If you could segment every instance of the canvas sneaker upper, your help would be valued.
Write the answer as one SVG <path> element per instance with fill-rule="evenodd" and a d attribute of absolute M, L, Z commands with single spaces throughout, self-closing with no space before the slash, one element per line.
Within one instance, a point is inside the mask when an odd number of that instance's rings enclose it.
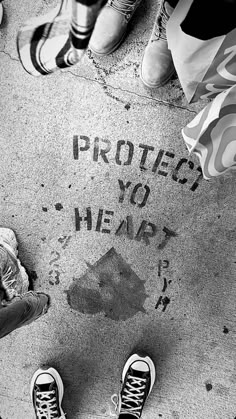
<path fill-rule="evenodd" d="M 151 391 L 155 380 L 155 368 L 152 360 L 147 355 L 141 356 L 138 354 L 133 354 L 128 360 L 125 365 L 122 376 L 122 388 L 119 395 L 114 394 L 112 397 L 112 401 L 115 406 L 120 419 L 122 419 L 122 415 L 130 415 L 136 419 L 140 419 L 145 402 Z"/>
<path fill-rule="evenodd" d="M 46 369 L 38 369 L 33 376 L 31 382 L 31 397 L 37 419 L 65 419 L 65 414 L 62 409 L 61 404 L 63 396 L 64 390 L 63 384 L 61 378 L 59 374 L 54 368 L 51 367 Z"/>

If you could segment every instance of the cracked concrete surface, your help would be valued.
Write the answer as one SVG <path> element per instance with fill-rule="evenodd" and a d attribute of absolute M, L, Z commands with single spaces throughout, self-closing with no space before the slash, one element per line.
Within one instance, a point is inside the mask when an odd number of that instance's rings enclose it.
<path fill-rule="evenodd" d="M 236 390 L 235 347 L 236 343 L 235 327 L 236 219 L 236 176 L 233 172 L 208 182 L 202 179 L 197 157 L 188 155 L 180 130 L 203 107 L 203 103 L 188 105 L 176 77 L 166 86 L 151 93 L 139 80 L 139 64 L 151 31 L 156 10 L 156 2 L 143 0 L 133 20 L 127 37 L 120 49 L 109 57 L 97 58 L 88 52 L 80 65 L 47 77 L 34 78 L 25 73 L 18 59 L 15 41 L 18 28 L 28 17 L 45 13 L 56 1 L 22 0 L 21 5 L 5 0 L 5 20 L 0 33 L 1 85 L 1 180 L 0 185 L 1 207 L 1 224 L 13 228 L 17 235 L 21 260 L 34 275 L 36 289 L 48 292 L 52 299 L 52 306 L 47 315 L 1 340 L 1 354 L 0 415 L 2 419 L 30 419 L 34 417 L 29 394 L 29 382 L 35 370 L 41 365 L 48 364 L 57 368 L 63 379 L 65 390 L 63 406 L 68 418 L 81 419 L 111 418 L 110 396 L 118 390 L 123 365 L 130 352 L 137 348 L 147 351 L 153 358 L 157 371 L 157 381 L 143 413 L 143 419 L 234 419 L 236 415 L 234 399 Z"/>
<path fill-rule="evenodd" d="M 96 83 L 97 83 L 106 89 L 108 88 L 122 92 L 128 93 L 132 95 L 134 95 L 141 98 L 148 99 L 151 101 L 168 106 L 188 110 L 190 113 L 197 114 L 197 110 L 191 109 L 185 106 L 181 106 L 163 99 L 161 99 L 143 94 L 133 92 L 127 89 L 123 89 L 119 87 L 116 87 L 106 82 L 106 78 L 100 76 L 101 79 L 96 79 L 84 76 L 67 69 L 68 70 L 60 71 L 66 74 L 70 74 L 80 79 L 90 81 Z M 19 60 L 11 56 L 8 52 L 4 51 L 0 51 L 0 55 L 2 53 L 8 56 L 11 60 L 20 62 L 19 61 Z M 114 97 L 112 97 L 116 100 L 121 100 Z M 134 65 L 134 63 L 131 64 Z"/>

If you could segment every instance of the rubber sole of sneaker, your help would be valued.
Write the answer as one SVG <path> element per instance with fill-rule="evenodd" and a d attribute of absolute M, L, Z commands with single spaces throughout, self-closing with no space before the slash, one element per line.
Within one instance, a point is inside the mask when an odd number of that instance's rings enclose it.
<path fill-rule="evenodd" d="M 161 83 L 151 84 L 147 83 L 143 78 L 142 73 L 142 68 L 141 66 L 140 73 L 140 78 L 143 84 L 150 89 L 155 89 L 161 87 L 162 87 L 167 84 L 175 73 L 176 71 L 175 69 L 170 73 L 168 75 Z"/>
<path fill-rule="evenodd" d="M 64 386 L 61 378 L 57 370 L 51 367 L 41 367 L 35 372 L 31 380 L 30 385 L 30 393 L 32 404 L 33 402 L 33 390 L 35 381 L 39 374 L 47 373 L 51 375 L 55 380 L 59 390 L 59 405 L 61 412 L 61 416 L 65 415 L 61 407 L 61 405 L 64 393 Z"/>
<path fill-rule="evenodd" d="M 130 356 L 126 362 L 122 373 L 122 381 L 124 382 L 126 374 L 131 364 L 137 361 L 141 361 L 146 363 L 149 367 L 151 376 L 151 383 L 148 395 L 149 395 L 151 391 L 155 381 L 156 375 L 155 370 L 155 366 L 152 360 L 148 355 L 139 353 L 135 353 Z"/>

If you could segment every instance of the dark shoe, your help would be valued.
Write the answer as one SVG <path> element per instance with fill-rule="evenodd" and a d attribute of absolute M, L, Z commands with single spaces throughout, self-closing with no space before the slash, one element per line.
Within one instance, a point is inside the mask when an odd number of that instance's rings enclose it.
<path fill-rule="evenodd" d="M 108 2 L 101 11 L 97 19 L 94 30 L 91 37 L 89 47 L 94 54 L 101 55 L 107 55 L 115 51 L 120 45 L 124 39 L 127 29 L 128 24 L 134 13 L 142 0 L 108 0 Z"/>
<path fill-rule="evenodd" d="M 149 356 L 145 355 L 133 354 L 127 361 L 124 367 L 122 375 L 122 388 L 120 394 L 112 396 L 112 402 L 115 404 L 119 419 L 122 419 L 123 415 L 129 415 L 133 418 L 140 419 L 145 402 L 151 391 L 155 380 L 155 367 L 153 362 Z"/>
<path fill-rule="evenodd" d="M 156 20 L 153 28 L 152 33 L 147 46 L 145 49 L 141 65 L 141 73 L 140 75 L 141 79 L 146 86 L 150 88 L 156 88 L 162 86 L 168 82 L 174 73 L 175 71 L 171 53 L 168 47 L 166 36 L 166 25 L 168 21 L 170 16 L 174 10 L 167 1 L 162 1 L 161 7 L 157 14 Z"/>
<path fill-rule="evenodd" d="M 31 381 L 30 388 L 31 398 L 34 408 L 37 419 L 65 419 L 65 415 L 61 407 L 64 392 L 64 388 L 62 380 L 58 372 L 54 368 L 50 367 L 51 368 L 41 368 L 36 371 L 33 376 Z"/>

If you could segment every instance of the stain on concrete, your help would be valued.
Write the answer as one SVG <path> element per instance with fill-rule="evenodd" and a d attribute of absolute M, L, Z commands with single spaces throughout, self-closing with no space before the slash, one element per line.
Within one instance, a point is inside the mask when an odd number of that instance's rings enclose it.
<path fill-rule="evenodd" d="M 71 308 L 85 314 L 94 314 L 103 312 L 107 318 L 117 321 L 126 320 L 132 317 L 139 312 L 146 313 L 144 307 L 144 303 L 147 297 L 145 290 L 144 281 L 140 279 L 125 260 L 118 254 L 114 248 L 112 248 L 93 265 L 87 264 L 88 268 L 87 272 L 80 278 L 76 279 L 71 285 L 68 291 L 66 291 L 68 302 Z M 98 289 L 88 288 L 82 287 L 79 283 L 84 282 L 89 284 L 91 275 L 97 279 Z"/>
<path fill-rule="evenodd" d="M 58 242 L 62 244 L 62 248 L 65 249 L 68 245 L 70 241 L 72 236 L 65 236 L 65 235 L 61 237 L 58 239 Z"/>
<path fill-rule="evenodd" d="M 50 255 L 55 256 L 49 261 L 49 265 L 53 267 L 52 268 L 49 272 L 49 284 L 52 285 L 58 285 L 60 282 L 60 272 L 58 269 L 60 266 L 56 263 L 60 258 L 61 257 L 59 252 L 55 251 L 52 251 Z"/>
<path fill-rule="evenodd" d="M 48 210 L 46 207 L 42 207 L 42 210 L 45 212 L 49 211 Z"/>
<path fill-rule="evenodd" d="M 205 385 L 207 392 L 211 391 L 213 387 L 211 381 L 209 380 L 205 382 Z"/>
<path fill-rule="evenodd" d="M 167 307 L 170 302 L 170 300 L 167 296 L 163 298 L 162 302 L 163 306 L 163 311 L 162 309 L 163 313 L 165 311 Z"/>
<path fill-rule="evenodd" d="M 61 211 L 63 208 L 63 207 L 61 203 L 57 203 L 55 204 L 55 208 L 57 211 Z"/>
<path fill-rule="evenodd" d="M 123 99 L 116 96 L 112 93 L 111 92 L 110 87 L 107 82 L 107 76 L 112 73 L 112 69 L 108 70 L 101 65 L 99 61 L 96 61 L 92 53 L 88 48 L 87 53 L 88 59 L 89 59 L 96 70 L 97 74 L 97 79 L 102 88 L 104 93 L 110 98 L 116 101 L 117 102 L 125 104 L 125 102 Z"/>
<path fill-rule="evenodd" d="M 59 277 L 60 279 L 60 272 L 57 270 L 55 270 L 55 285 L 59 284 L 60 282 Z"/>
<path fill-rule="evenodd" d="M 162 242 L 158 245 L 158 249 L 162 249 L 166 246 L 168 242 L 171 238 L 172 237 L 176 237 L 177 235 L 177 233 L 171 230 L 166 227 L 164 227 L 163 230 L 165 234 L 165 237 Z"/>
<path fill-rule="evenodd" d="M 128 102 L 125 106 L 125 109 L 128 110 L 129 110 L 131 106 Z"/>
<path fill-rule="evenodd" d="M 167 307 L 170 302 L 170 300 L 166 295 L 163 299 L 163 296 L 160 296 L 156 304 L 155 309 L 159 309 L 157 308 L 162 305 L 163 307 L 162 311 L 165 312 L 165 311 Z"/>
<path fill-rule="evenodd" d="M 163 278 L 164 283 L 163 287 L 162 292 L 165 292 L 167 288 L 167 279 L 165 278 Z"/>
<path fill-rule="evenodd" d="M 53 264 L 60 259 L 60 253 L 56 251 L 52 251 L 51 254 L 51 255 L 55 255 L 53 254 L 57 255 L 52 259 L 50 260 L 49 264 L 51 265 Z"/>
<path fill-rule="evenodd" d="M 57 270 L 51 270 L 49 273 L 49 284 L 52 285 L 58 285 L 60 282 L 60 272 Z"/>
<path fill-rule="evenodd" d="M 223 332 L 224 334 L 228 334 L 229 333 L 229 329 L 225 326 L 224 325 Z"/>

